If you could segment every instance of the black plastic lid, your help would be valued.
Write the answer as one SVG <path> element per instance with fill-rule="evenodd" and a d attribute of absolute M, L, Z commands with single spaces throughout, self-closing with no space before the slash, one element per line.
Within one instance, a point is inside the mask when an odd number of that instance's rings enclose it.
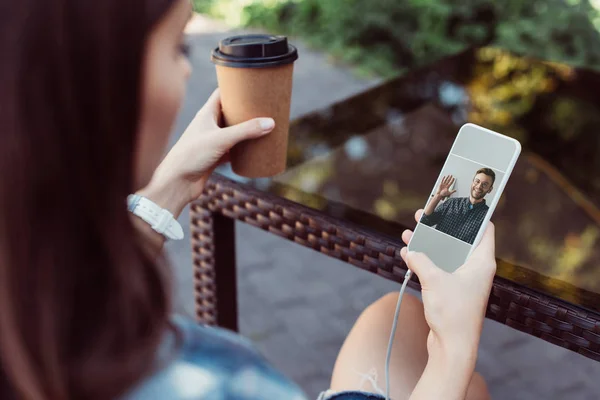
<path fill-rule="evenodd" d="M 293 46 L 289 45 L 286 37 L 260 34 L 244 35 L 229 37 L 220 41 L 219 47 L 213 50 L 211 58 L 212 62 L 218 65 L 241 68 L 258 68 L 273 67 L 293 63 L 298 57 L 297 49 Z"/>

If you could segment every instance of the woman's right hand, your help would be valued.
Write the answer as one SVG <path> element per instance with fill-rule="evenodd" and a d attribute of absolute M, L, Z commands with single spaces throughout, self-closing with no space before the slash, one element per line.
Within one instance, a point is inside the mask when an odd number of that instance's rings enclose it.
<path fill-rule="evenodd" d="M 453 273 L 449 273 L 439 268 L 424 253 L 408 252 L 406 247 L 401 250 L 401 255 L 409 267 L 419 278 L 421 285 L 425 316 L 427 322 L 431 330 L 427 342 L 429 353 L 442 351 L 445 355 L 458 353 L 467 354 L 476 357 L 477 350 L 485 316 L 485 312 L 496 269 L 494 237 L 494 225 L 489 223 L 482 240 L 467 261 Z M 412 231 L 406 229 L 401 237 L 407 245 L 412 235 Z M 415 215 L 415 221 L 419 221 L 423 211 L 419 209 Z"/>

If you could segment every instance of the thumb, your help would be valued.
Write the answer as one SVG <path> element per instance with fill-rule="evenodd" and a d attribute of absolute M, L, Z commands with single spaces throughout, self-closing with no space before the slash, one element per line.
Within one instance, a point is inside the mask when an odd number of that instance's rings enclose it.
<path fill-rule="evenodd" d="M 493 277 L 496 272 L 495 245 L 495 233 L 494 235 L 495 228 L 494 226 L 490 221 L 481 240 L 465 264 L 460 268 L 464 267 L 468 269 L 473 267 L 477 272 L 486 276 Z"/>
<path fill-rule="evenodd" d="M 450 193 L 450 195 L 451 195 L 457 192 L 456 188 L 454 191 L 453 189 Z"/>
<path fill-rule="evenodd" d="M 214 120 L 215 124 L 219 125 L 219 122 L 221 114 L 221 106 L 220 89 L 218 88 L 213 91 L 213 92 L 201 109 L 198 111 L 197 116 L 201 116 L 208 115 Z"/>
<path fill-rule="evenodd" d="M 271 118 L 257 118 L 229 127 L 223 129 L 218 132 L 218 134 L 225 143 L 228 149 L 232 147 L 236 144 L 245 140 L 259 138 L 271 132 L 275 126 L 275 121 Z"/>
<path fill-rule="evenodd" d="M 473 252 L 472 256 L 484 258 L 494 257 L 495 253 L 495 228 L 494 224 L 490 221 L 487 226 L 483 236 L 481 240 Z"/>
<path fill-rule="evenodd" d="M 430 285 L 435 276 L 439 274 L 441 270 L 430 260 L 428 256 L 423 253 L 411 251 L 406 253 L 405 260 L 407 264 L 409 269 L 416 273 L 421 283 L 426 285 Z"/>

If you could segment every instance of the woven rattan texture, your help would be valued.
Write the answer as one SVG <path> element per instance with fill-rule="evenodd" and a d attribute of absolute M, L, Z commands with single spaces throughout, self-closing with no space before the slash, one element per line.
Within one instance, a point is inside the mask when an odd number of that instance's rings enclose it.
<path fill-rule="evenodd" d="M 342 221 L 338 221 L 292 202 L 257 190 L 215 175 L 208 183 L 204 195 L 192 205 L 191 210 L 196 288 L 196 298 L 198 317 L 202 322 L 214 323 L 218 308 L 218 301 L 214 295 L 214 260 L 212 256 L 211 213 L 221 213 L 227 217 L 247 223 L 394 281 L 401 282 L 407 269 L 400 256 L 401 242 L 393 243 L 382 237 L 364 232 Z M 487 312 L 487 317 L 560 346 L 564 347 L 600 362 L 600 315 L 583 310 L 557 299 L 534 292 L 500 278 L 495 278 Z M 410 283 L 412 287 L 419 287 L 416 281 Z"/>
<path fill-rule="evenodd" d="M 213 221 L 211 216 L 211 212 L 196 205 L 192 205 L 192 222 L 191 226 L 192 256 L 194 267 L 195 296 L 196 314 L 199 321 L 215 326 L 217 319 L 217 305 L 215 275 L 215 266 L 213 232 L 212 229 Z"/>

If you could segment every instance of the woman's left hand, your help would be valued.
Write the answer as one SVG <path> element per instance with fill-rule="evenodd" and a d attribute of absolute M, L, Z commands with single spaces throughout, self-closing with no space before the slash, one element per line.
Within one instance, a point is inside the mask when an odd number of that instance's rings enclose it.
<path fill-rule="evenodd" d="M 245 140 L 258 138 L 267 134 L 273 130 L 275 123 L 272 118 L 256 118 L 231 127 L 221 128 L 218 123 L 221 118 L 221 106 L 219 90 L 217 89 L 197 114 L 179 140 L 174 146 L 157 169 L 149 186 L 154 192 L 159 191 L 164 193 L 155 193 L 151 195 L 158 204 L 169 209 L 174 215 L 178 215 L 186 204 L 198 198 L 201 194 L 207 179 L 217 166 L 228 159 L 228 152 L 234 145 Z"/>

